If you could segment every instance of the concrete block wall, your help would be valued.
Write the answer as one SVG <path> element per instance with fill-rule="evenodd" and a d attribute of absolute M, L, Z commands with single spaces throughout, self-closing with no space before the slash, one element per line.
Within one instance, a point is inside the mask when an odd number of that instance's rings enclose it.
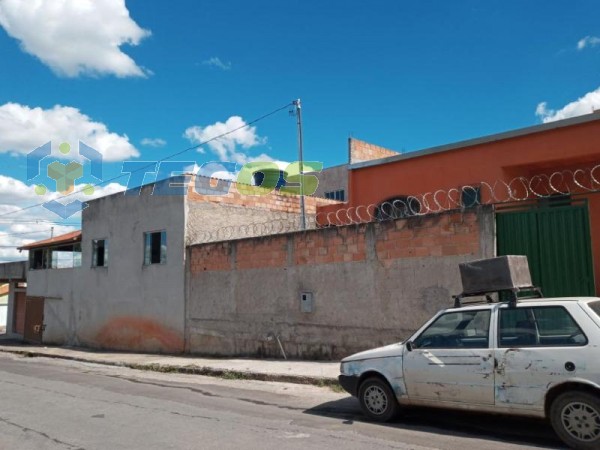
<path fill-rule="evenodd" d="M 197 354 L 281 357 L 276 340 L 278 336 L 288 357 L 310 359 L 336 359 L 361 350 L 399 341 L 408 337 L 437 310 L 452 305 L 451 296 L 461 291 L 458 262 L 494 256 L 494 223 L 491 209 L 456 212 L 377 223 L 313 230 L 282 235 L 198 245 L 187 247 L 186 350 Z M 301 292 L 313 293 L 314 310 L 302 313 L 300 302 Z"/>
<path fill-rule="evenodd" d="M 311 196 L 324 198 L 326 193 L 339 190 L 344 190 L 346 198 L 348 195 L 348 164 L 347 164 L 325 168 L 319 173 L 314 174 L 318 179 L 319 181 L 317 189 L 313 195 Z"/>
<path fill-rule="evenodd" d="M 266 235 L 299 230 L 301 221 L 300 196 L 273 191 L 263 190 L 261 195 L 247 195 L 238 191 L 238 185 L 234 182 L 197 176 L 189 186 L 187 200 L 187 224 L 186 241 L 188 245 L 219 240 L 227 240 Z M 339 204 L 335 201 L 309 197 L 305 197 L 305 211 L 307 228 L 316 228 L 316 218 L 317 206 Z"/>
<path fill-rule="evenodd" d="M 400 153 L 395 151 L 363 141 L 353 138 L 349 138 L 348 142 L 349 150 L 349 160 L 350 164 L 379 159 L 391 156 L 397 155 Z"/>

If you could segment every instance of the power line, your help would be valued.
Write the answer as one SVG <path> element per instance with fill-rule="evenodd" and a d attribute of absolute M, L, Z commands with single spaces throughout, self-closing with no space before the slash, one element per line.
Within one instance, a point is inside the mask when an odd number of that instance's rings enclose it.
<path fill-rule="evenodd" d="M 32 231 L 28 232 L 16 233 L 4 234 L 1 230 L 0 233 L 0 238 L 11 236 L 19 236 L 35 234 L 41 234 L 50 231 L 50 229 L 46 229 L 48 230 Z"/>
<path fill-rule="evenodd" d="M 129 175 L 130 173 L 134 173 L 142 171 L 150 167 L 155 167 L 156 163 L 160 163 L 192 150 L 196 149 L 213 141 L 219 139 L 242 129 L 248 128 L 254 124 L 267 118 L 281 111 L 290 107 L 293 103 L 291 102 L 283 106 L 278 108 L 251 121 L 242 126 L 238 127 L 206 140 L 200 143 L 172 154 L 156 161 L 150 163 L 131 172 L 129 172 L 119 175 L 107 180 L 103 180 L 95 184 L 90 185 L 93 187 L 98 187 L 117 180 Z M 25 211 L 37 207 L 41 206 L 45 203 L 42 202 L 2 214 L 0 214 L 0 218 L 9 215 Z M 72 192 L 61 197 L 62 198 L 66 198 L 84 191 L 89 185 L 84 188 Z"/>
<path fill-rule="evenodd" d="M 42 224 L 70 226 L 76 226 L 80 225 L 80 222 L 65 222 L 59 221 L 41 220 L 32 219 L 28 220 L 8 219 L 4 219 L 0 218 L 0 225 L 23 224 Z"/>

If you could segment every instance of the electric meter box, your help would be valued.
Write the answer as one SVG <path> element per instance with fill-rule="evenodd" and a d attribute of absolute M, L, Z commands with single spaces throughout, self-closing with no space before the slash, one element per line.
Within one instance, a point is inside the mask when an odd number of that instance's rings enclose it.
<path fill-rule="evenodd" d="M 313 293 L 311 292 L 302 292 L 300 295 L 301 312 L 305 313 L 309 313 L 313 312 L 314 306 Z"/>

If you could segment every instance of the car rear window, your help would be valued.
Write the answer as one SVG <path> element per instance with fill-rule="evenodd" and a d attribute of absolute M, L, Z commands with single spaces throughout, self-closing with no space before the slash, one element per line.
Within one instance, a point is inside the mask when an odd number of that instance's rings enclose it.
<path fill-rule="evenodd" d="M 499 347 L 523 347 L 532 346 L 537 347 L 550 346 L 582 346 L 588 343 L 586 336 L 578 325 L 565 308 L 561 306 L 543 306 L 539 307 L 525 307 L 501 309 L 499 320 Z"/>
<path fill-rule="evenodd" d="M 600 301 L 594 301 L 587 304 L 600 318 Z"/>

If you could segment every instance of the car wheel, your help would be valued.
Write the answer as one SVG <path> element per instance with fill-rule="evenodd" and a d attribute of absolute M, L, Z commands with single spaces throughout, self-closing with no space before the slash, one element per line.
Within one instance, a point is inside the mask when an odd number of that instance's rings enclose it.
<path fill-rule="evenodd" d="M 551 405 L 550 417 L 553 428 L 560 438 L 571 448 L 584 450 L 600 448 L 600 400 L 598 397 L 585 392 L 572 391 L 564 393 L 558 396 Z"/>
<path fill-rule="evenodd" d="M 384 422 L 388 421 L 397 415 L 399 407 L 395 396 L 392 390 L 386 382 L 381 379 L 376 377 L 366 379 L 360 386 L 358 397 L 363 411 L 369 418 L 377 421 Z"/>

